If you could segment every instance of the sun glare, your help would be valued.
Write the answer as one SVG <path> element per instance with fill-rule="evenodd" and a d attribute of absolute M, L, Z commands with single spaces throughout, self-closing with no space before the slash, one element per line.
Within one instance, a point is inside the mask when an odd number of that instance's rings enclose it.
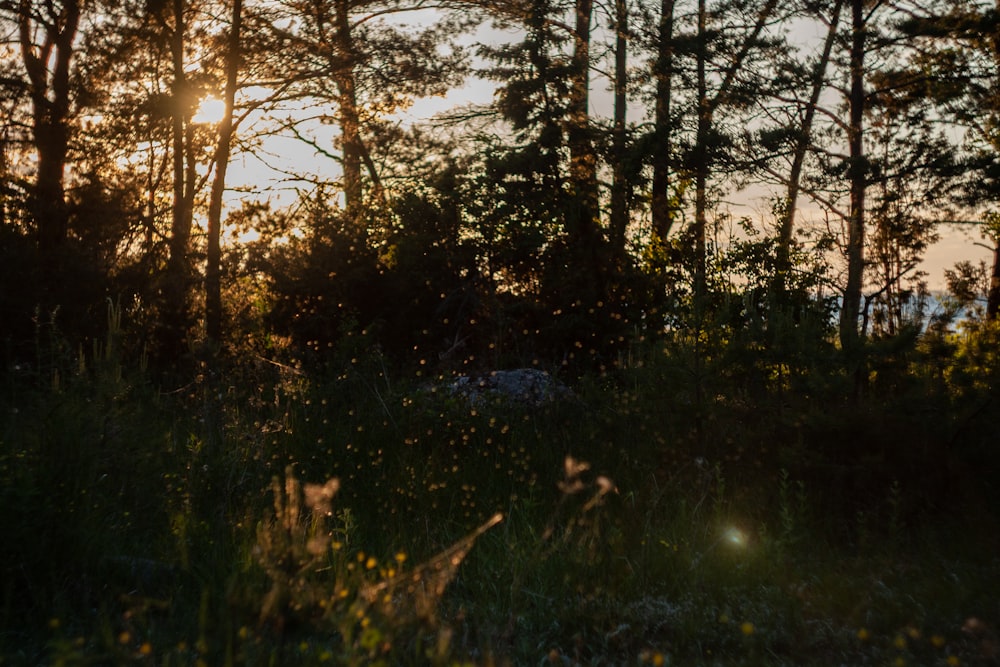
<path fill-rule="evenodd" d="M 225 102 L 217 97 L 208 97 L 202 100 L 195 114 L 192 119 L 193 123 L 208 124 L 214 124 L 221 121 L 225 112 Z"/>

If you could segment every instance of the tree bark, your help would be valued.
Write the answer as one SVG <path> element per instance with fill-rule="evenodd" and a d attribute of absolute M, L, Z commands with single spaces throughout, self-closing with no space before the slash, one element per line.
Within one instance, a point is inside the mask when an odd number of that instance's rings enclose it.
<path fill-rule="evenodd" d="M 994 240 L 995 246 L 992 265 L 991 279 L 987 296 L 987 321 L 997 321 L 1000 317 L 1000 230 L 997 230 L 998 235 Z M 993 51 L 993 62 L 995 70 L 996 84 L 1000 89 L 1000 31 L 993 33 L 991 44 Z M 1000 0 L 996 0 L 995 7 L 995 14 L 1000 16 Z"/>
<path fill-rule="evenodd" d="M 338 60 L 335 78 L 338 95 L 339 115 L 342 137 L 342 152 L 343 185 L 346 212 L 349 218 L 358 222 L 363 204 L 362 158 L 363 148 L 360 132 L 361 125 L 357 99 L 354 71 L 356 56 L 350 24 L 349 9 L 349 0 L 336 0 L 335 5 L 334 30 Z"/>
<path fill-rule="evenodd" d="M 164 285 L 162 289 L 164 311 L 162 315 L 161 353 L 164 357 L 176 359 L 183 350 L 190 322 L 188 299 L 191 277 L 189 250 L 192 227 L 196 172 L 193 151 L 194 128 L 191 123 L 191 105 L 190 92 L 184 68 L 186 39 L 185 0 L 172 0 L 173 23 L 170 36 L 173 81 L 172 88 L 172 146 L 173 192 L 171 231 L 168 245 L 169 253 Z"/>
<path fill-rule="evenodd" d="M 674 8 L 675 0 L 662 0 L 658 32 L 658 49 L 654 72 L 656 83 L 656 95 L 654 129 L 655 137 L 652 161 L 651 221 L 654 247 L 665 242 L 671 230 L 674 212 L 671 205 L 670 180 L 672 143 L 671 106 L 674 49 L 673 40 Z"/>
<path fill-rule="evenodd" d="M 36 229 L 38 245 L 43 263 L 52 259 L 51 254 L 66 241 L 68 233 L 68 208 L 66 204 L 64 178 L 70 135 L 69 119 L 71 103 L 70 72 L 82 7 L 80 0 L 65 0 L 57 11 L 50 2 L 46 6 L 51 16 L 38 18 L 34 13 L 44 10 L 28 0 L 21 0 L 18 6 L 18 36 L 22 59 L 29 83 L 29 93 L 32 109 L 32 133 L 37 156 L 37 169 L 34 188 L 30 195 L 29 208 Z M 43 44 L 35 44 L 33 36 L 37 22 L 44 26 Z"/>
<path fill-rule="evenodd" d="M 864 273 L 865 202 L 867 171 L 863 142 L 863 117 L 865 104 L 864 81 L 865 20 L 864 13 L 864 0 L 852 0 L 852 34 L 850 50 L 850 77 L 848 142 L 849 148 L 850 207 L 848 223 L 847 256 L 847 281 L 843 298 L 839 331 L 842 348 L 851 355 L 859 344 L 858 323 L 861 305 Z"/>
<path fill-rule="evenodd" d="M 234 127 L 235 96 L 237 89 L 241 57 L 242 0 L 233 0 L 232 18 L 226 63 L 226 78 L 224 96 L 224 113 L 218 127 L 218 141 L 214 157 L 215 173 L 210 196 L 207 233 L 207 253 L 205 287 L 205 316 L 207 337 L 210 343 L 220 343 L 223 335 L 223 311 L 221 293 L 221 228 L 222 206 Z"/>
<path fill-rule="evenodd" d="M 706 0 L 698 0 L 697 30 L 696 78 L 697 96 L 697 124 L 693 163 L 695 187 L 695 216 L 694 225 L 695 247 L 694 292 L 696 309 L 700 314 L 706 290 L 707 181 L 709 165 L 708 154 L 708 135 L 711 125 L 712 108 L 708 97 L 706 72 L 707 60 L 707 13 Z"/>
<path fill-rule="evenodd" d="M 610 218 L 610 230 L 611 250 L 616 262 L 623 263 L 625 258 L 625 240 L 629 216 L 629 185 L 624 164 L 626 156 L 627 86 L 628 8 L 625 0 L 615 0 L 615 26 L 616 32 L 614 94 L 614 112 L 612 136 L 612 184 Z"/>
<path fill-rule="evenodd" d="M 570 156 L 569 170 L 571 193 L 571 209 L 568 216 L 570 242 L 582 260 L 578 269 L 585 272 L 584 278 L 596 290 L 604 269 L 599 257 L 599 219 L 597 173 L 597 158 L 590 132 L 589 109 L 590 29 L 594 0 L 577 0 L 575 8 L 574 50 L 572 60 L 572 71 L 570 84 L 567 140 Z"/>

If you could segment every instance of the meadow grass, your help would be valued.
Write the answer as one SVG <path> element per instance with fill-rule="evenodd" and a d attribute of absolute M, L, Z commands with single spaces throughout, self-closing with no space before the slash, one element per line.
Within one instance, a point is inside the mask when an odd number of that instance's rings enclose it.
<path fill-rule="evenodd" d="M 325 664 L 625 665 L 990 664 L 997 660 L 1000 583 L 991 488 L 968 461 L 994 461 L 980 450 L 996 407 L 952 417 L 948 407 L 928 417 L 906 402 L 871 401 L 864 410 L 839 399 L 838 378 L 793 377 L 779 394 L 740 386 L 708 361 L 692 376 L 690 358 L 661 351 L 614 374 L 588 375 L 574 385 L 575 398 L 529 408 L 500 400 L 476 403 L 429 388 L 427 377 L 391 377 L 378 356 L 355 357 L 334 374 L 314 374 L 266 363 L 243 363 L 175 387 L 153 382 L 139 360 L 121 360 L 110 340 L 103 346 L 5 380 L 0 429 L 0 567 L 0 664 L 298 665 Z M 953 479 L 932 468 L 941 441 L 956 460 L 939 462 L 959 471 Z"/>

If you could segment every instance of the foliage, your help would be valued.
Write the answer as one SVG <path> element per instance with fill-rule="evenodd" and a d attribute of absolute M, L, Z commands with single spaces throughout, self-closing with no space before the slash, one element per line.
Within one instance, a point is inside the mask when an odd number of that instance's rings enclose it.
<path fill-rule="evenodd" d="M 0 556 L 4 585 L 0 653 L 8 663 L 170 661 L 216 664 L 526 664 L 543 660 L 654 664 L 855 664 L 903 659 L 923 664 L 988 659 L 996 629 L 996 565 L 991 531 L 999 501 L 987 477 L 997 464 L 991 442 L 996 415 L 993 325 L 975 322 L 940 343 L 930 333 L 913 345 L 871 351 L 870 396 L 862 410 L 848 399 L 850 382 L 837 362 L 796 361 L 794 349 L 816 344 L 810 327 L 789 328 L 750 382 L 739 367 L 760 353 L 739 324 L 724 338 L 678 331 L 667 340 L 633 341 L 628 363 L 612 373 L 585 375 L 569 397 L 535 407 L 501 401 L 475 404 L 417 377 L 398 376 L 369 351 L 343 349 L 338 362 L 306 372 L 253 357 L 179 388 L 157 388 L 141 358 L 128 357 L 130 326 L 124 309 L 111 304 L 102 343 L 74 355 L 54 330 L 38 343 L 49 348 L 47 368 L 8 369 L 4 382 L 0 462 L 4 508 Z"/>

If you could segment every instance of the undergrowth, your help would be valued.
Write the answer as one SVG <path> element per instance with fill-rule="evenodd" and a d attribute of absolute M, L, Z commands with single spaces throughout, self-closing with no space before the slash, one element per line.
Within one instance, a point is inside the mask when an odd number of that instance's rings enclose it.
<path fill-rule="evenodd" d="M 683 338 L 636 349 L 619 371 L 582 377 L 571 398 L 531 407 L 500 400 L 471 403 L 425 378 L 394 373 L 375 351 L 345 359 L 336 373 L 315 373 L 265 360 L 211 363 L 184 384 L 152 379 L 141 358 L 124 358 L 119 311 L 109 308 L 108 338 L 88 350 L 51 349 L 44 367 L 6 369 L 0 408 L 0 661 L 4 664 L 202 664 L 206 665 L 415 664 L 536 665 L 707 664 L 992 664 L 998 659 L 1000 564 L 996 557 L 996 454 L 989 445 L 998 415 L 989 329 L 872 356 L 865 402 L 850 400 L 852 381 L 822 360 L 792 366 L 733 346 L 712 356 Z"/>

